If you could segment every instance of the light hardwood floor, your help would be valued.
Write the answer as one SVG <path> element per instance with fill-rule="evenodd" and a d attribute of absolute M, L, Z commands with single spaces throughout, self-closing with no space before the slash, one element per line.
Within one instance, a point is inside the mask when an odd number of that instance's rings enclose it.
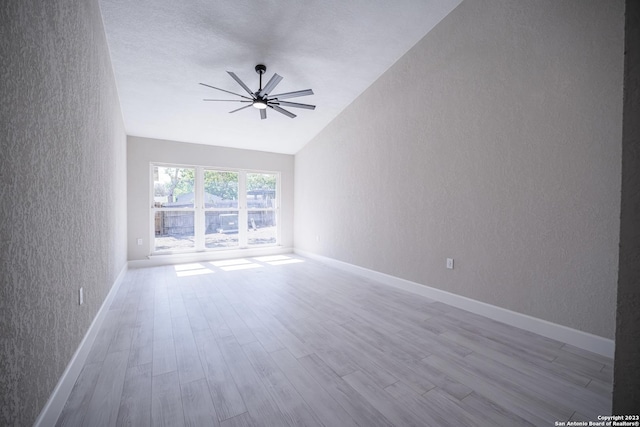
<path fill-rule="evenodd" d="M 610 414 L 613 360 L 359 277 L 292 255 L 130 270 L 120 288 L 57 425 L 64 426 L 328 426 L 553 426 L 555 421 L 596 420 L 596 416 Z"/>

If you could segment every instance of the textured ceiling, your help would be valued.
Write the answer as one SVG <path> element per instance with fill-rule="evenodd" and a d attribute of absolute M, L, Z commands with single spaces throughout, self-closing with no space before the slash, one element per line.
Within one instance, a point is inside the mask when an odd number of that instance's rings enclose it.
<path fill-rule="evenodd" d="M 298 151 L 395 62 L 459 4 L 462 0 L 348 0 L 297 0 L 247 1 L 197 0 L 182 2 L 171 0 L 100 0 L 101 7 L 127 133 L 131 135 L 292 154 Z M 246 93 L 225 71 L 233 71 L 254 91 L 258 86 L 258 76 L 253 69 L 258 62 L 267 65 L 264 83 L 275 73 L 284 77 L 272 94 L 311 88 L 316 94 L 287 100 L 317 105 L 315 111 L 293 108 L 286 108 L 299 116 L 292 119 L 269 108 L 267 120 L 261 120 L 257 109 L 248 108 L 232 114 L 227 113 L 243 105 L 238 103 L 202 102 L 202 98 L 239 99 L 234 96 L 198 85 L 202 82 L 238 93 Z"/>

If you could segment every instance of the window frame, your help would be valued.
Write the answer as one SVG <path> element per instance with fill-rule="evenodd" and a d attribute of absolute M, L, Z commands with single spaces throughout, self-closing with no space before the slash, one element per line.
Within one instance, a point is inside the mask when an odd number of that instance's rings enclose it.
<path fill-rule="evenodd" d="M 208 166 L 160 162 L 149 162 L 149 171 L 150 223 L 149 230 L 151 255 L 165 255 L 201 252 L 217 252 L 256 248 L 280 246 L 281 238 L 281 171 Z M 205 240 L 206 232 L 206 212 L 225 211 L 237 210 L 232 208 L 207 208 L 205 201 L 205 171 L 238 173 L 238 223 L 247 225 L 244 227 L 238 226 L 238 245 L 231 247 L 207 248 Z M 194 169 L 194 207 L 188 208 L 155 207 L 154 167 L 172 167 Z M 155 221 L 155 213 L 162 211 L 194 212 L 194 246 L 184 249 L 156 250 Z M 273 208 L 265 209 L 248 209 L 246 176 L 251 173 L 276 175 L 276 191 Z M 255 245 L 248 245 L 248 221 L 249 211 L 253 212 L 260 211 L 267 211 L 274 212 L 276 230 L 275 243 Z"/>

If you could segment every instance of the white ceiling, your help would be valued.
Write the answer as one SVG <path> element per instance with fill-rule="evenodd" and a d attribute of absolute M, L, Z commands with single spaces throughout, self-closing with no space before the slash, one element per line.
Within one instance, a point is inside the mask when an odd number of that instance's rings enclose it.
<path fill-rule="evenodd" d="M 294 154 L 308 142 L 394 63 L 459 4 L 462 0 L 272 0 L 268 1 L 246 0 L 100 0 L 101 7 L 127 134 L 137 136 Z M 275 73 L 285 77 L 272 94 L 312 88 L 315 95 L 293 98 L 287 101 L 315 104 L 316 110 L 286 108 L 299 116 L 292 119 L 269 108 L 267 120 L 261 120 L 257 109 L 248 108 L 232 114 L 227 113 L 243 105 L 238 103 L 202 102 L 202 98 L 239 99 L 233 96 L 197 84 L 201 82 L 238 93 L 246 93 L 225 71 L 234 71 L 253 91 L 258 89 L 258 75 L 253 69 L 258 62 L 267 66 L 264 84 Z"/>

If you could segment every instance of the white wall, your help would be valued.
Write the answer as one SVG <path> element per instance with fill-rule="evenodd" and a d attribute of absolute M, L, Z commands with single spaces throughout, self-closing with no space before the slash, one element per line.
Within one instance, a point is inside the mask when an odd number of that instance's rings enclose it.
<path fill-rule="evenodd" d="M 289 155 L 170 141 L 129 136 L 127 152 L 128 184 L 128 260 L 145 260 L 151 252 L 153 243 L 150 239 L 151 226 L 150 221 L 149 178 L 149 165 L 153 162 L 252 170 L 277 171 L 281 172 L 281 218 L 280 222 L 281 232 L 281 247 L 293 247 L 293 187 L 294 157 Z M 143 246 L 138 246 L 136 240 L 143 237 Z"/>
<path fill-rule="evenodd" d="M 100 12 L 97 0 L 68 0 L 64 2 L 31 0 L 3 0 L 0 10 L 0 91 L 2 95 L 0 140 L 0 425 L 32 425 L 63 373 L 119 274 L 126 265 L 126 138 Z M 85 305 L 78 305 L 78 290 L 84 287 Z"/>
<path fill-rule="evenodd" d="M 528 1 L 472 0 L 461 4 L 302 150 L 295 155 L 295 248 L 300 249 L 444 290 L 610 339 L 614 336 L 620 202 L 623 38 L 623 1 Z M 445 269 L 445 257 L 455 258 L 455 270 Z"/>

